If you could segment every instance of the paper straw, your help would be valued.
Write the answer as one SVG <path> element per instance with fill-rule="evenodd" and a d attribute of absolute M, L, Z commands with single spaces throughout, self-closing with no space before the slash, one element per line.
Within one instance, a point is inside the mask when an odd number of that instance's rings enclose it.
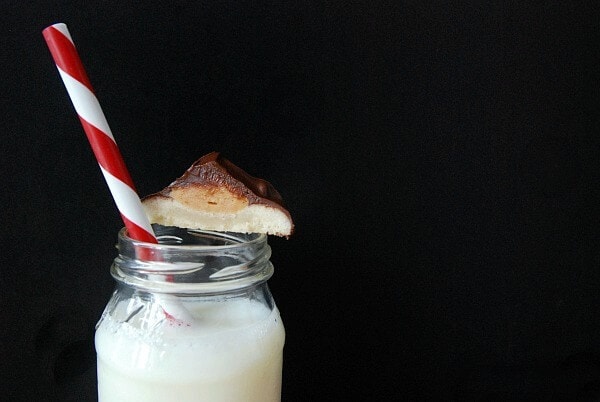
<path fill-rule="evenodd" d="M 124 161 L 92 87 L 66 25 L 62 23 L 58 23 L 44 29 L 43 34 L 74 107 L 78 115 L 84 130 L 125 225 L 131 238 L 144 242 L 157 243 L 156 237 L 142 205 Z"/>
<path fill-rule="evenodd" d="M 64 23 L 58 23 L 43 29 L 43 35 L 91 146 L 130 237 L 136 240 L 151 243 L 159 243 L 154 233 L 118 147 L 98 101 L 67 27 Z M 183 319 L 189 324 L 192 319 L 186 309 L 177 301 L 162 295 L 158 300 L 167 310 L 163 309 L 168 320 Z M 158 256 L 149 255 L 143 257 L 156 260 Z"/>

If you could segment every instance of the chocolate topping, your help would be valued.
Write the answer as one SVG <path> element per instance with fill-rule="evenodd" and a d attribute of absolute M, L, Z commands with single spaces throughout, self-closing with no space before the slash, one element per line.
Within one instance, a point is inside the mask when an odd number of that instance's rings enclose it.
<path fill-rule="evenodd" d="M 225 187 L 233 194 L 243 198 L 247 199 L 249 204 L 262 204 L 282 210 L 289 218 L 290 214 L 283 206 L 283 199 L 279 193 L 268 181 L 258 178 L 252 176 L 225 158 L 221 156 L 219 152 L 213 151 L 197 160 L 181 177 L 177 179 L 164 189 L 155 195 L 169 196 L 172 189 L 199 185 L 199 186 L 219 188 L 220 187 Z"/>

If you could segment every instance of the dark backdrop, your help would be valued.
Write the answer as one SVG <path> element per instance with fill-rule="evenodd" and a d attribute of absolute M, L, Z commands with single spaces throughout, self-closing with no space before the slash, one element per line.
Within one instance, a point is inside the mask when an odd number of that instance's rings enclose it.
<path fill-rule="evenodd" d="M 316 400 L 592 400 L 600 395 L 600 321 L 598 315 L 600 280 L 600 234 L 598 70 L 599 16 L 597 7 L 566 2 L 474 2 L 459 6 L 447 1 L 427 6 L 418 1 L 264 1 L 260 0 L 119 2 L 4 1 L 0 19 L 1 168 L 0 339 L 0 401 L 95 401 L 93 328 L 114 286 L 108 271 L 121 221 L 40 32 L 55 21 L 67 23 L 141 196 L 161 189 L 203 154 L 216 149 L 252 174 L 269 180 L 282 192 L 295 219 L 297 232 L 290 240 L 270 239 L 276 272 L 270 283 L 287 329 L 282 401 Z"/>

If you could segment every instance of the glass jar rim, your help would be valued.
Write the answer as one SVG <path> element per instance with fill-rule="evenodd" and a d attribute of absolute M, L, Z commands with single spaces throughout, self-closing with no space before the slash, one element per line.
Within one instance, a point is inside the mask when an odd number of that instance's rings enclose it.
<path fill-rule="evenodd" d="M 219 232 L 199 229 L 177 228 L 186 231 L 191 234 L 210 234 L 223 240 L 230 240 L 230 244 L 209 245 L 201 244 L 178 244 L 166 243 L 165 240 L 176 241 L 173 235 L 161 235 L 157 236 L 159 243 L 152 243 L 134 239 L 128 236 L 127 228 L 124 227 L 118 231 L 118 247 L 124 243 L 128 243 L 136 249 L 172 250 L 182 250 L 207 253 L 224 250 L 232 250 L 236 248 L 243 248 L 254 245 L 258 245 L 267 241 L 267 235 L 258 233 L 247 233 Z"/>
<path fill-rule="evenodd" d="M 266 234 L 249 234 L 186 229 L 160 226 L 156 232 L 160 243 L 150 243 L 132 239 L 127 234 L 126 229 L 120 229 L 117 247 L 119 254 L 112 264 L 111 275 L 119 282 L 150 291 L 159 292 L 197 293 L 216 292 L 238 289 L 264 282 L 270 278 L 273 272 L 273 267 L 269 260 L 271 253 Z M 173 241 L 180 244 L 164 244 L 165 241 Z M 200 242 L 197 244 L 189 244 L 185 242 Z"/>

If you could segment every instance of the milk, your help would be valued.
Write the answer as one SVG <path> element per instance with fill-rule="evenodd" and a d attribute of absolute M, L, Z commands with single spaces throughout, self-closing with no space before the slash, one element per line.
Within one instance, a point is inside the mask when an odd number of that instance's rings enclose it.
<path fill-rule="evenodd" d="M 114 318 L 128 316 L 117 312 L 131 308 L 131 304 L 121 300 L 114 310 L 118 314 L 104 315 L 96 332 L 96 341 L 99 402 L 279 402 L 281 390 L 282 352 L 285 334 L 279 312 L 275 306 L 271 311 L 265 304 L 249 299 L 187 303 L 185 307 L 193 317 L 193 322 L 171 322 L 167 320 L 149 324 L 147 317 L 140 313 L 138 318 L 123 322 Z"/>

